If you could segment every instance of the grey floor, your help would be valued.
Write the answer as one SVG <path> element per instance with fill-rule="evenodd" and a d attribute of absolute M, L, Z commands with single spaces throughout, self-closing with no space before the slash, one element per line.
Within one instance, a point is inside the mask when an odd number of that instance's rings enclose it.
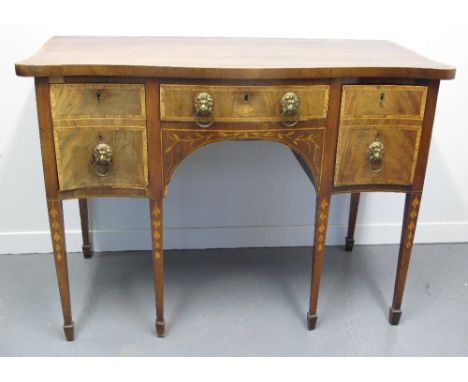
<path fill-rule="evenodd" d="M 149 252 L 106 253 L 96 254 L 92 260 L 84 260 L 79 252 L 68 255 L 76 340 L 66 343 L 61 329 L 62 321 L 52 255 L 0 255 L 0 355 L 111 356 L 163 355 L 168 356 L 306 356 L 311 355 L 344 356 L 374 355 L 431 356 L 468 355 L 468 244 L 415 245 L 403 307 L 403 315 L 399 326 L 393 327 L 387 323 L 387 313 L 392 293 L 398 246 L 356 246 L 352 255 L 339 247 L 327 247 L 319 303 L 319 319 L 316 331 L 307 332 L 305 321 L 308 298 L 311 261 L 310 248 L 231 249 L 196 251 L 168 251 L 165 258 L 166 286 L 166 338 L 156 338 L 154 331 L 154 306 L 151 261 Z"/>

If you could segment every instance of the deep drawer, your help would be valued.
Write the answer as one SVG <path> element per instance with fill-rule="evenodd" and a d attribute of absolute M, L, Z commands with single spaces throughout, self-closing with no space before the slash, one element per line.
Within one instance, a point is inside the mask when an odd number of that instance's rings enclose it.
<path fill-rule="evenodd" d="M 336 160 L 334 186 L 379 184 L 398 185 L 410 185 L 413 179 L 417 158 L 421 128 L 416 126 L 386 125 L 388 126 L 354 126 L 340 127 Z M 378 155 L 383 155 L 380 161 Z"/>
<path fill-rule="evenodd" d="M 136 128 L 111 128 L 107 127 L 104 129 L 87 128 L 75 129 L 67 128 L 54 130 L 55 147 L 60 190 L 63 191 L 81 188 L 104 187 L 146 188 L 148 183 L 146 129 Z M 98 161 L 95 152 L 100 142 L 108 146 L 100 146 L 105 149 L 109 147 L 112 155 Z"/>

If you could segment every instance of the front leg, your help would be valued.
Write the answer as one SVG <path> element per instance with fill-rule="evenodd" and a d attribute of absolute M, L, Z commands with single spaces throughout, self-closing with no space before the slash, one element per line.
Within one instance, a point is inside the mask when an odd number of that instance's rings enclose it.
<path fill-rule="evenodd" d="M 391 325 L 398 325 L 402 314 L 401 307 L 403 295 L 408 269 L 413 244 L 417 221 L 418 214 L 421 198 L 421 192 L 417 193 L 406 194 L 402 232 L 399 254 L 396 278 L 395 283 L 393 301 L 389 311 L 389 320 Z"/>
<path fill-rule="evenodd" d="M 164 304 L 163 300 L 164 296 L 164 281 L 163 244 L 163 220 L 162 199 L 154 200 L 150 199 L 150 214 L 151 222 L 152 244 L 152 253 L 154 277 L 155 298 L 156 304 L 156 332 L 158 337 L 163 337 L 165 332 L 164 313 Z"/>
<path fill-rule="evenodd" d="M 74 324 L 72 318 L 67 263 L 67 256 L 65 242 L 65 236 L 63 214 L 62 201 L 50 200 L 47 202 L 48 208 L 49 220 L 56 271 L 62 308 L 64 320 L 64 327 L 65 336 L 68 341 L 72 341 L 74 338 Z"/>
<path fill-rule="evenodd" d="M 311 330 L 315 329 L 317 320 L 317 308 L 321 274 L 323 264 L 329 211 L 330 199 L 330 194 L 325 194 L 321 196 L 317 196 L 316 201 L 315 226 L 312 272 L 309 310 L 307 316 L 307 321 L 308 329 Z"/>

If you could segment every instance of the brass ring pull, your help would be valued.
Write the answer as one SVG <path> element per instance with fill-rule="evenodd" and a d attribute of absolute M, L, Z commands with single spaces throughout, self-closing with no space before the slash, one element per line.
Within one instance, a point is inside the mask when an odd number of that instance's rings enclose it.
<path fill-rule="evenodd" d="M 195 96 L 194 101 L 194 106 L 195 112 L 194 116 L 195 122 L 199 127 L 203 128 L 207 128 L 211 126 L 214 122 L 213 110 L 214 108 L 214 100 L 212 96 L 207 92 L 200 92 Z"/>
<path fill-rule="evenodd" d="M 101 135 L 99 138 L 99 142 L 96 146 L 93 153 L 93 159 L 92 168 L 96 174 L 101 177 L 104 177 L 109 175 L 112 169 L 112 156 L 113 156 L 111 147 L 103 141 L 103 137 Z"/>
<path fill-rule="evenodd" d="M 299 98 L 296 93 L 292 92 L 287 92 L 281 97 L 280 102 L 280 107 L 281 123 L 286 127 L 294 127 L 299 121 Z"/>
<path fill-rule="evenodd" d="M 285 111 L 281 111 L 281 123 L 286 127 L 292 127 L 296 126 L 299 121 L 299 115 L 298 111 L 293 112 L 293 113 Z"/>
<path fill-rule="evenodd" d="M 369 171 L 373 173 L 378 173 L 382 171 L 384 167 L 384 146 L 380 139 L 380 134 L 378 133 L 376 137 L 374 142 L 369 145 L 367 151 L 368 157 Z"/>

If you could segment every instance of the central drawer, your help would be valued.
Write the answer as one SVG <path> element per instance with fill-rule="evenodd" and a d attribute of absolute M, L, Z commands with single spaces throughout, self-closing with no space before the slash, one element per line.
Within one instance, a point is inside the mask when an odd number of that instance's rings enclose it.
<path fill-rule="evenodd" d="M 298 96 L 299 104 L 298 121 L 305 121 L 319 119 L 323 119 L 327 117 L 329 85 L 306 85 L 236 86 L 198 85 L 172 84 L 165 84 L 160 86 L 160 112 L 162 121 L 189 122 L 194 120 L 194 100 L 198 93 L 205 92 L 212 96 L 213 104 L 213 116 L 214 122 L 277 122 L 281 121 L 280 101 L 283 95 L 289 92 L 293 92 Z"/>

